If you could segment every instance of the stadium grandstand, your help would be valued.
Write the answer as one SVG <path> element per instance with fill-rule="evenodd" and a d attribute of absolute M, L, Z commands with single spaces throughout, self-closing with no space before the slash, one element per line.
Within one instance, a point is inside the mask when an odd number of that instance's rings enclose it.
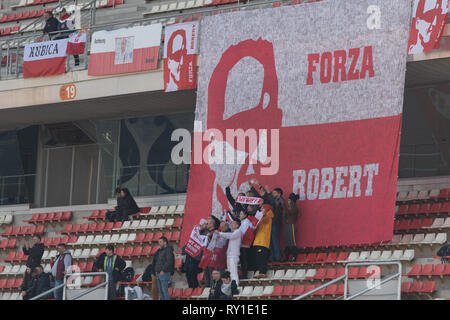
<path fill-rule="evenodd" d="M 213 203 L 201 209 L 198 203 L 225 199 L 225 187 L 235 174 L 221 176 L 225 182 L 210 182 L 212 172 L 219 177 L 221 169 L 212 168 L 204 175 L 192 165 L 173 161 L 173 151 L 179 141 L 172 136 L 178 128 L 195 136 L 197 120 L 208 117 L 208 121 L 243 123 L 225 109 L 217 121 L 205 108 L 215 89 L 202 81 L 215 74 L 220 58 L 212 48 L 224 49 L 220 39 L 203 35 L 218 19 L 216 33 L 225 35 L 229 30 L 219 23 L 236 15 L 247 19 L 273 9 L 288 15 L 291 8 L 320 18 L 322 7 L 347 0 L 247 0 L 0 0 L 0 300 L 22 300 L 22 287 L 28 257 L 21 249 L 36 235 L 40 236 L 44 251 L 40 261 L 45 273 L 51 273 L 58 246 L 64 243 L 71 253 L 74 269 L 82 275 L 64 282 L 64 299 L 106 299 L 105 274 L 91 272 L 98 258 L 111 243 L 115 251 L 135 273 L 131 279 L 119 279 L 116 288 L 137 285 L 151 298 L 153 281 L 137 281 L 154 259 L 163 236 L 174 249 L 174 272 L 168 290 L 171 300 L 207 300 L 211 292 L 207 270 L 197 273 L 198 288 L 189 287 L 186 277 L 184 247 L 200 215 L 193 211 L 205 211 L 205 220 L 216 208 Z M 401 80 L 401 97 L 397 99 L 395 89 L 382 96 L 402 103 L 398 113 L 371 114 L 366 119 L 400 115 L 399 125 L 386 134 L 399 131 L 393 140 L 371 139 L 381 144 L 388 141 L 394 150 L 373 147 L 382 156 L 386 151 L 396 171 L 383 178 L 383 187 L 392 187 L 392 193 L 368 204 L 372 213 L 381 215 L 384 220 L 373 219 L 374 241 L 363 236 L 366 226 L 352 225 L 353 231 L 361 239 L 335 238 L 321 239 L 322 233 L 301 235 L 311 216 L 321 210 L 335 211 L 333 206 L 306 207 L 298 222 L 297 248 L 282 260 L 269 262 L 264 278 L 251 271 L 245 277 L 241 272 L 235 300 L 281 300 L 304 299 L 323 300 L 354 299 L 405 300 L 450 300 L 450 254 L 438 255 L 438 251 L 447 244 L 450 231 L 450 22 L 445 14 L 439 45 L 426 52 L 407 54 L 404 46 L 406 73 L 392 81 Z M 165 64 L 168 27 L 194 22 L 200 24 L 199 53 L 193 57 L 198 67 L 198 86 L 173 91 L 165 79 Z M 56 40 L 57 30 L 46 34 L 46 11 L 58 16 L 63 7 L 73 19 L 72 34 L 86 34 L 85 44 L 78 61 L 65 52 L 61 72 L 39 74 L 39 61 L 26 56 L 31 45 L 62 41 L 69 47 L 71 40 Z M 156 49 L 155 68 L 103 72 L 108 66 L 94 67 L 112 56 L 112 61 L 131 45 L 140 46 L 142 32 L 162 28 L 156 44 L 147 46 Z M 278 119 L 270 101 L 265 100 L 266 81 L 252 81 L 265 72 L 248 72 L 249 79 L 222 91 L 223 100 L 243 111 L 248 104 L 266 103 L 270 119 Z M 123 221 L 109 221 L 107 214 L 116 210 L 116 188 L 127 188 L 140 209 Z M 346 153 L 329 167 L 353 166 L 372 160 L 362 145 L 361 159 L 348 158 Z M 308 183 L 297 203 L 302 214 L 303 203 L 318 201 L 339 201 L 330 198 L 316 201 Z M 116 42 L 109 56 L 97 46 L 109 31 Z M 280 110 L 285 89 L 280 76 L 284 72 L 277 63 L 276 70 L 281 82 L 276 84 Z M 295 165 L 299 154 L 285 145 L 279 153 Z M 364 196 L 372 195 L 368 188 L 363 190 L 363 177 L 370 173 L 360 167 L 358 187 Z M 289 166 L 287 186 L 292 187 L 292 165 L 281 159 L 280 171 Z M 117 45 L 127 28 L 138 33 Z M 292 126 L 305 123 L 280 118 L 280 125 Z M 351 82 L 339 82 L 338 70 L 334 94 Z M 322 215 L 320 224 L 335 224 L 332 216 Z M 371 106 L 380 97 L 377 93 L 364 100 Z M 291 192 L 300 193 L 283 185 L 285 201 Z M 350 205 L 355 211 L 364 209 L 362 201 Z M 288 56 L 276 49 L 273 60 Z M 208 184 L 212 191 L 210 195 L 203 193 L 201 187 Z M 249 24 L 249 38 L 258 39 L 251 32 L 257 23 Z M 126 299 L 123 290 L 118 290 L 116 300 Z M 322 65 L 317 57 L 316 83 Z M 400 0 L 409 5 L 408 17 L 415 1 Z M 232 186 L 234 196 L 246 189 Z M 353 47 L 344 42 L 335 50 Z M 381 62 L 378 52 L 374 51 L 375 64 Z M 250 116 L 246 121 L 254 122 L 266 123 Z M 215 188 L 223 185 L 223 198 Z M 239 79 L 232 71 L 228 81 Z M 259 197 L 243 196 L 245 202 Z M 246 69 L 237 64 L 238 71 L 245 73 Z M 367 95 L 369 86 L 359 88 Z M 360 144 L 348 146 L 358 151 Z M 335 15 L 327 6 L 326 14 Z M 245 30 L 245 20 L 238 27 Z M 309 73 L 306 66 L 301 77 Z M 125 52 L 119 59 L 128 59 Z M 238 184 L 248 180 L 240 177 Z M 317 168 L 308 164 L 304 168 Z"/>

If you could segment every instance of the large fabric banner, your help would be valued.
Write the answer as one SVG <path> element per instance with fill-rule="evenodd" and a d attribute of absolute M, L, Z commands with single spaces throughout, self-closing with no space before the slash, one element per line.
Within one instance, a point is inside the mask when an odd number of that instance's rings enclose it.
<path fill-rule="evenodd" d="M 66 50 L 68 41 L 66 38 L 61 40 L 50 41 L 28 44 L 26 44 L 24 50 L 23 77 L 26 78 L 47 76 L 65 73 L 66 55 Z"/>
<path fill-rule="evenodd" d="M 165 92 L 169 92 L 196 88 L 197 82 L 197 67 L 196 63 L 197 55 L 198 21 L 193 21 L 193 22 L 170 25 L 165 27 L 164 62 L 164 86 Z"/>
<path fill-rule="evenodd" d="M 410 36 L 408 47 L 408 54 L 422 53 L 430 51 L 435 48 L 439 48 L 441 36 L 446 23 L 449 9 L 449 0 L 415 0 L 413 7 Z"/>
<path fill-rule="evenodd" d="M 378 242 L 392 240 L 402 110 L 407 48 L 411 11 L 410 1 L 350 0 L 311 3 L 293 6 L 219 14 L 202 19 L 200 29 L 200 67 L 192 155 L 182 240 L 184 244 L 194 223 L 210 214 L 219 215 L 230 207 L 224 190 L 228 184 L 234 196 L 249 189 L 248 181 L 255 178 L 263 186 L 283 188 L 285 202 L 290 192 L 299 194 L 298 206 L 302 214 L 296 225 L 296 240 L 299 247 L 311 247 Z"/>
<path fill-rule="evenodd" d="M 150 70 L 157 68 L 158 57 L 161 38 L 162 25 L 159 23 L 146 26 L 140 26 L 128 28 L 124 28 L 112 31 L 102 31 L 94 32 L 92 36 L 91 49 L 88 74 L 93 76 L 98 75 L 114 74 Z"/>

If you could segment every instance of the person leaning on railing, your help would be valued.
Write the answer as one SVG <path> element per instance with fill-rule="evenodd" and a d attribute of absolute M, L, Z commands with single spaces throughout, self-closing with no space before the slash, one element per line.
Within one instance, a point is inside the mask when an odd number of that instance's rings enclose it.
<path fill-rule="evenodd" d="M 59 29 L 58 28 L 59 21 L 54 17 L 52 12 L 51 11 L 47 11 L 44 15 L 44 18 L 46 22 L 43 30 L 44 36 L 48 36 L 50 40 L 51 38 L 55 36 L 54 33 L 55 32 Z"/>

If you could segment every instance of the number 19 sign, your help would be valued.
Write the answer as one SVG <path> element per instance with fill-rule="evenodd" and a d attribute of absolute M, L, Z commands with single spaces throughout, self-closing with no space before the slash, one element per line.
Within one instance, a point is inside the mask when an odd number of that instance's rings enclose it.
<path fill-rule="evenodd" d="M 77 89 L 75 84 L 67 84 L 69 85 L 64 85 L 60 87 L 60 99 L 63 101 L 71 100 L 75 99 L 77 93 Z"/>

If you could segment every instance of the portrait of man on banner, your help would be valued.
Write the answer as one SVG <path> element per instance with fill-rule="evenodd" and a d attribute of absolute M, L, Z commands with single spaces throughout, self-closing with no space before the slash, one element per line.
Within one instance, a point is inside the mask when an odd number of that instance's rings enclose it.
<path fill-rule="evenodd" d="M 115 41 L 115 64 L 121 64 L 132 63 L 133 61 L 134 38 L 134 37 L 130 36 L 132 37 L 124 37 L 116 38 Z"/>

